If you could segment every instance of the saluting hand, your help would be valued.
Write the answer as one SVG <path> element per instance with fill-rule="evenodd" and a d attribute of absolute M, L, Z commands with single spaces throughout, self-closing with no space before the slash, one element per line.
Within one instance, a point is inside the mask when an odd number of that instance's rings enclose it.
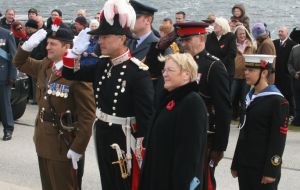
<path fill-rule="evenodd" d="M 276 178 L 269 177 L 267 176 L 263 176 L 261 182 L 263 184 L 267 184 L 274 183 L 276 179 Z"/>
<path fill-rule="evenodd" d="M 41 29 L 36 32 L 25 42 L 24 43 L 24 44 L 20 47 L 24 50 L 28 52 L 30 52 L 42 42 L 40 41 L 42 41 L 46 38 L 47 34 L 46 30 L 42 29 Z"/>

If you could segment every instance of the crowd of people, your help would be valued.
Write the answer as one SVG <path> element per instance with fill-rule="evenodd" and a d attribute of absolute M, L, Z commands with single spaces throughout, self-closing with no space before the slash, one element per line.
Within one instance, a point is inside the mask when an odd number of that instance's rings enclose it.
<path fill-rule="evenodd" d="M 237 4 L 232 7 L 232 17 L 227 19 L 211 13 L 202 21 L 188 21 L 186 12 L 178 11 L 175 15 L 174 21 L 170 18 L 163 18 L 157 32 L 152 25 L 157 9 L 135 0 L 107 0 L 101 11 L 97 12 L 93 19 L 88 19 L 84 9 L 78 10 L 76 18 L 70 23 L 64 23 L 61 10 L 53 9 L 49 18 L 45 20 L 34 7 L 28 10 L 28 19 L 25 23 L 15 20 L 15 10 L 8 8 L 0 22 L 0 95 L 2 123 L 4 127 L 3 141 L 12 140 L 14 127 L 10 102 L 10 89 L 16 77 L 16 69 L 27 74 L 30 78 L 31 84 L 30 99 L 32 104 L 38 104 L 38 113 L 35 123 L 34 141 L 38 158 L 42 186 L 44 190 L 60 189 L 69 190 L 81 189 L 82 178 L 84 171 L 84 154 L 93 130 L 101 182 L 103 190 L 169 190 L 184 189 L 215 190 L 217 185 L 214 173 L 227 148 L 231 121 L 238 118 L 240 132 L 231 167 L 231 175 L 238 178 L 240 190 L 276 189 L 280 180 L 282 159 L 289 122 L 293 125 L 300 126 L 300 32 L 296 27 L 290 35 L 287 27 L 283 26 L 278 29 L 278 39 L 272 40 L 266 24 L 260 22 L 250 25 L 250 19 L 243 4 Z"/>

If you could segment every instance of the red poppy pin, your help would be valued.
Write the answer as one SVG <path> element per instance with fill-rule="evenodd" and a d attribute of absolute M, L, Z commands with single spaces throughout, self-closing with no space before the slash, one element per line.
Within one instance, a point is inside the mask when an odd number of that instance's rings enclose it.
<path fill-rule="evenodd" d="M 261 68 L 265 68 L 267 64 L 267 61 L 263 60 L 261 60 L 260 65 Z"/>
<path fill-rule="evenodd" d="M 59 26 L 60 26 L 62 22 L 61 18 L 58 17 L 54 19 L 53 24 Z"/>
<path fill-rule="evenodd" d="M 223 49 L 225 45 L 223 43 L 221 46 L 220 44 L 220 48 Z"/>
<path fill-rule="evenodd" d="M 175 101 L 173 100 L 171 100 L 166 106 L 167 111 L 168 110 L 172 110 L 173 109 L 175 105 Z"/>
<path fill-rule="evenodd" d="M 58 18 L 55 18 L 51 26 L 51 30 L 53 31 L 52 36 L 55 36 L 57 31 L 58 31 L 59 28 L 62 23 L 62 22 L 61 18 L 57 17 Z"/>

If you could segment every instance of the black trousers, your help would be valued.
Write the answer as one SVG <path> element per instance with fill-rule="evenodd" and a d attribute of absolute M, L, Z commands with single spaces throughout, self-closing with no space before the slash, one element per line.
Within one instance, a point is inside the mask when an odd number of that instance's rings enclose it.
<path fill-rule="evenodd" d="M 242 167 L 237 170 L 238 172 L 238 177 L 239 189 L 242 190 L 277 190 L 277 188 L 280 178 L 280 176 L 278 177 L 274 183 L 268 184 L 262 184 L 261 181 L 262 177 L 262 173 L 261 170 L 250 168 L 246 168 Z"/>
<path fill-rule="evenodd" d="M 126 139 L 124 134 L 120 125 L 115 125 L 109 126 L 108 124 L 98 120 L 95 124 L 96 125 L 95 134 L 95 140 L 97 156 L 98 164 L 100 172 L 101 182 L 102 186 L 102 190 L 131 190 L 131 178 L 129 177 L 124 180 L 121 176 L 121 172 L 119 164 L 113 164 L 111 163 L 118 160 L 116 150 L 112 149 L 111 146 L 114 142 L 118 144 L 122 150 L 126 152 Z"/>
<path fill-rule="evenodd" d="M 210 162 L 210 157 L 211 149 L 214 139 L 214 134 L 211 134 L 207 136 L 207 140 L 206 153 L 204 161 L 204 176 L 202 189 L 205 190 L 216 190 L 216 185 L 217 187 L 215 176 L 215 170 L 216 166 L 211 167 L 209 164 Z"/>
<path fill-rule="evenodd" d="M 84 155 L 78 162 L 77 177 L 78 189 L 81 190 L 82 188 L 82 178 L 84 173 L 85 157 Z"/>

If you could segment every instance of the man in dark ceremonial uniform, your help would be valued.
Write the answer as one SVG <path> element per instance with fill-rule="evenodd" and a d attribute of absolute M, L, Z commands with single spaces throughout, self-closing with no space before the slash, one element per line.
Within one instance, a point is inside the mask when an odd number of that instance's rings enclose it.
<path fill-rule="evenodd" d="M 175 24 L 176 31 L 182 43 L 185 52 L 192 54 L 198 65 L 199 83 L 199 92 L 206 104 L 209 116 L 208 144 L 208 148 L 206 162 L 207 166 L 206 167 L 204 176 L 205 180 L 202 184 L 204 185 L 204 189 L 208 190 L 212 190 L 216 188 L 216 184 L 214 176 L 214 171 L 219 162 L 223 157 L 227 147 L 230 127 L 231 115 L 231 107 L 229 87 L 229 76 L 223 63 L 217 58 L 211 55 L 205 50 L 206 32 L 206 28 L 209 24 L 198 22 L 188 22 L 182 23 Z"/>
<path fill-rule="evenodd" d="M 99 44 L 103 55 L 96 64 L 88 65 L 81 65 L 79 70 L 74 73 L 74 67 L 76 70 L 76 58 L 86 49 L 89 42 L 89 36 L 86 30 L 81 32 L 76 39 L 73 48 L 64 59 L 63 76 L 67 79 L 93 82 L 94 96 L 96 104 L 95 140 L 98 162 L 103 190 L 123 190 L 136 189 L 137 187 L 139 168 L 138 162 L 142 160 L 142 139 L 146 133 L 149 120 L 153 110 L 153 97 L 154 91 L 147 65 L 143 64 L 140 60 L 132 56 L 130 50 L 125 46 L 127 38 L 133 38 L 129 27 L 133 27 L 136 17 L 135 13 L 130 4 L 125 0 L 113 1 L 109 0 L 105 4 L 101 14 L 102 20 L 99 28 L 88 33 L 94 35 L 99 35 Z M 116 7 L 122 7 L 127 11 L 124 16 L 127 20 L 120 19 L 121 15 L 112 13 L 113 17 L 105 17 L 110 14 L 111 9 L 109 8 L 112 4 Z"/>

